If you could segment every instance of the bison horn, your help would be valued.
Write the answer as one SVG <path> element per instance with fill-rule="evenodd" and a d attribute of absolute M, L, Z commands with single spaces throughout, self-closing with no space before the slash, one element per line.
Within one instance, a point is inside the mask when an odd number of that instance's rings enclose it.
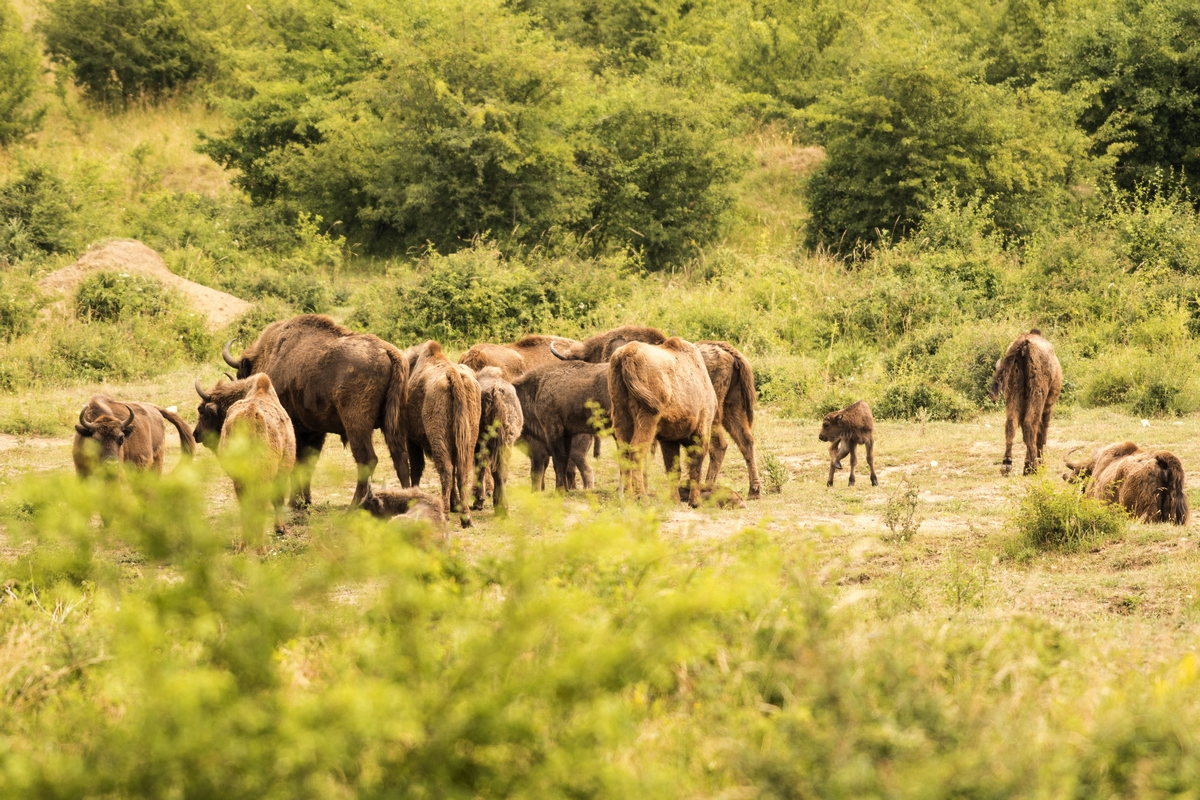
<path fill-rule="evenodd" d="M 551 351 L 554 356 L 561 360 L 573 360 L 572 358 L 561 353 L 556 349 L 553 341 L 552 340 L 549 346 Z"/>
<path fill-rule="evenodd" d="M 94 431 L 94 426 L 85 417 L 88 406 L 84 406 L 81 410 L 79 416 L 79 422 L 82 427 L 89 431 Z"/>
<path fill-rule="evenodd" d="M 227 364 L 235 369 L 238 369 L 240 365 L 233 357 L 230 350 L 233 340 L 229 340 L 225 345 L 222 352 L 222 357 Z"/>
<path fill-rule="evenodd" d="M 1069 451 L 1064 457 L 1064 464 L 1070 469 L 1077 472 L 1082 464 L 1077 463 L 1072 463 L 1070 460 L 1070 456 L 1082 448 L 1078 446 Z"/>
<path fill-rule="evenodd" d="M 223 374 L 228 380 L 232 382 L 236 381 L 236 378 L 231 374 L 227 372 L 223 373 Z"/>
<path fill-rule="evenodd" d="M 134 411 L 128 404 L 124 404 L 130 414 L 122 427 L 124 433 L 128 434 L 132 428 L 135 420 Z"/>
<path fill-rule="evenodd" d="M 204 402 L 211 402 L 211 395 L 208 394 L 203 390 L 199 376 L 195 380 L 194 386 L 197 393 Z"/>

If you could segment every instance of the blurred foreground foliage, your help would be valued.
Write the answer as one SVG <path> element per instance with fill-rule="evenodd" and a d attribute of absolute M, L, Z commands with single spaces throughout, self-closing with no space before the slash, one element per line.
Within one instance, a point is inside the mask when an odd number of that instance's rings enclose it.
<path fill-rule="evenodd" d="M 1195 659 L 1155 671 L 1112 657 L 1096 670 L 1086 647 L 1048 623 L 1027 618 L 878 616 L 862 603 L 839 603 L 811 572 L 805 547 L 754 528 L 687 544 L 659 536 L 652 511 L 591 510 L 567 523 L 561 502 L 516 494 L 519 511 L 503 529 L 512 547 L 472 562 L 419 527 L 384 524 L 358 514 L 317 518 L 302 542 L 286 542 L 270 557 L 232 551 L 238 518 L 205 508 L 211 461 L 200 461 L 158 479 L 129 475 L 121 485 L 46 474 L 4 489 L 0 510 L 16 556 L 0 563 L 5 582 L 0 618 L 3 627 L 0 796 L 323 796 L 551 797 L 670 796 L 738 789 L 768 796 L 1137 794 L 1147 773 L 1162 787 L 1186 785 L 1199 757 L 1179 736 L 1198 716 Z"/>

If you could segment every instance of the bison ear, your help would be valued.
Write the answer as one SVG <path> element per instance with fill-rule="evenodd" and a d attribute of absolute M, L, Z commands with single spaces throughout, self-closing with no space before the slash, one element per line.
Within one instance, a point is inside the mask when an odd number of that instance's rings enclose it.
<path fill-rule="evenodd" d="M 237 379 L 244 379 L 253 374 L 253 368 L 249 358 L 242 358 L 239 364 L 237 374 Z"/>
<path fill-rule="evenodd" d="M 83 425 L 77 424 L 75 426 L 76 431 L 82 436 L 87 437 L 91 437 L 91 432 L 86 428 Z"/>

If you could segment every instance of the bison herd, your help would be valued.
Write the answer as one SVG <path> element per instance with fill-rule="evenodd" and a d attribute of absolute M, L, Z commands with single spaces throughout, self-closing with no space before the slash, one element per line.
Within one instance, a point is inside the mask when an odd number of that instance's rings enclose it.
<path fill-rule="evenodd" d="M 533 489 L 543 489 L 547 467 L 553 463 L 556 488 L 594 487 L 589 455 L 599 456 L 601 435 L 611 433 L 617 444 L 620 468 L 619 491 L 645 495 L 645 462 L 656 446 L 683 499 L 695 507 L 706 498 L 724 505 L 741 503 L 735 492 L 714 492 L 729 435 L 747 462 L 750 499 L 762 492 L 752 432 L 756 397 L 752 367 L 738 349 L 719 341 L 689 342 L 649 327 L 625 326 L 579 341 L 555 336 L 528 336 L 513 344 L 476 344 L 454 364 L 434 340 L 402 350 L 374 335 L 355 333 L 323 315 L 303 315 L 271 324 L 235 358 L 228 343 L 221 354 L 234 373 L 207 390 L 197 378 L 198 422 L 193 432 L 173 410 L 96 395 L 80 413 L 72 456 L 79 474 L 87 475 L 103 460 L 162 471 L 165 421 L 177 428 L 185 455 L 192 455 L 197 441 L 215 450 L 245 505 L 247 487 L 266 488 L 279 533 L 285 532 L 282 509 L 289 487 L 293 506 L 311 504 L 311 478 L 326 437 L 333 433 L 349 446 L 358 470 L 352 504 L 378 516 L 427 520 L 441 527 L 450 513 L 458 514 L 464 528 L 489 495 L 497 512 L 503 514 L 510 452 L 519 441 L 530 458 Z M 1181 463 L 1168 451 L 1142 451 L 1129 442 L 1102 447 L 1088 461 L 1068 464 L 1067 480 L 1085 480 L 1089 496 L 1120 504 L 1144 521 L 1188 521 Z M 1007 416 L 1003 473 L 1010 471 L 1013 440 L 1019 424 L 1026 448 L 1025 473 L 1040 467 L 1052 410 L 1062 389 L 1062 372 L 1051 345 L 1035 330 L 1016 338 L 998 362 L 990 389 L 993 399 L 1003 394 Z M 874 464 L 874 423 L 869 406 L 861 400 L 824 418 L 819 438 L 830 445 L 829 485 L 848 454 L 852 486 L 859 444 L 864 447 L 872 485 L 878 485 Z M 370 481 L 378 461 L 373 444 L 373 430 L 381 429 L 402 489 L 373 491 Z M 438 475 L 442 497 L 428 496 L 417 489 L 428 457 Z M 252 444 L 253 458 L 232 463 L 239 442 Z"/>

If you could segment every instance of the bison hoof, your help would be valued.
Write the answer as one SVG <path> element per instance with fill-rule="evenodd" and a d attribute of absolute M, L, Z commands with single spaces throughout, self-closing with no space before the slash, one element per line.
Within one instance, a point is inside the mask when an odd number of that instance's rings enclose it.
<path fill-rule="evenodd" d="M 756 500 L 760 499 L 761 493 L 761 488 L 757 486 L 752 486 L 749 490 L 748 495 L 748 499 Z"/>
<path fill-rule="evenodd" d="M 475 512 L 480 512 L 484 510 L 484 500 L 480 499 L 471 505 L 471 510 Z"/>
<path fill-rule="evenodd" d="M 848 486 L 852 486 L 851 487 L 855 485 L 855 477 L 851 476 L 848 481 Z"/>
<path fill-rule="evenodd" d="M 472 522 L 470 516 L 463 516 L 461 519 L 461 528 L 466 529 L 472 527 Z"/>
<path fill-rule="evenodd" d="M 1011 475 L 1012 467 L 1011 463 L 1004 463 L 1001 467 L 1001 475 L 1006 476 Z"/>
<path fill-rule="evenodd" d="M 833 482 L 832 478 L 831 478 L 827 480 L 827 487 L 831 487 L 833 486 Z"/>
<path fill-rule="evenodd" d="M 879 486 L 878 481 L 876 477 L 872 475 L 871 480 L 872 487 L 873 486 Z"/>
<path fill-rule="evenodd" d="M 1023 470 L 1023 475 L 1031 475 L 1037 473 L 1038 468 L 1035 464 L 1025 463 Z"/>
<path fill-rule="evenodd" d="M 839 471 L 843 469 L 843 467 L 840 461 L 837 461 L 833 462 L 833 468 L 835 471 Z"/>

